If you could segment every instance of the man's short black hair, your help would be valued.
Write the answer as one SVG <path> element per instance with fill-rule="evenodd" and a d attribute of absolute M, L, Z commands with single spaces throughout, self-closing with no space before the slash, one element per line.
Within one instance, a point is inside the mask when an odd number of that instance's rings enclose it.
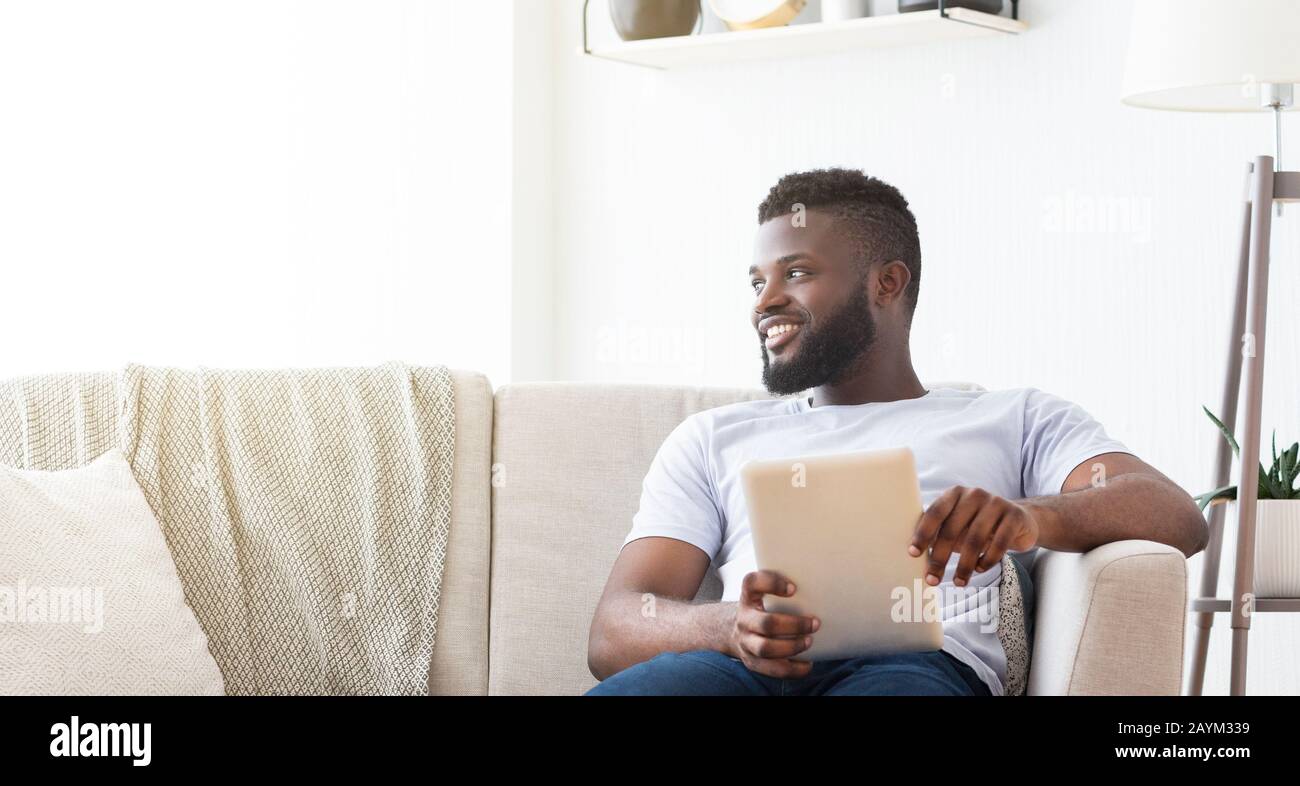
<path fill-rule="evenodd" d="M 830 168 L 787 174 L 774 185 L 758 209 L 758 224 L 795 212 L 796 205 L 827 212 L 842 220 L 847 231 L 853 233 L 861 248 L 864 274 L 871 263 L 882 263 L 896 260 L 905 263 L 911 274 L 911 280 L 905 292 L 909 324 L 917 302 L 921 270 L 920 244 L 916 221 L 903 195 L 892 185 L 853 169 Z"/>

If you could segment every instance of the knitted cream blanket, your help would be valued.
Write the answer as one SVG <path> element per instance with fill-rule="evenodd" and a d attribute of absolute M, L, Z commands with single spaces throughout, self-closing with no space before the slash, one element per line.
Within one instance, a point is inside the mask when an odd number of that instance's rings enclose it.
<path fill-rule="evenodd" d="M 418 368 L 394 363 L 375 368 L 299 370 L 183 370 L 132 365 L 120 373 L 28 377 L 0 383 L 0 461 L 26 469 L 59 469 L 88 463 L 109 447 L 120 446 L 161 525 L 190 603 L 207 637 L 230 694 L 423 694 L 435 639 L 440 589 L 448 538 L 455 433 L 453 383 L 446 367 Z"/>

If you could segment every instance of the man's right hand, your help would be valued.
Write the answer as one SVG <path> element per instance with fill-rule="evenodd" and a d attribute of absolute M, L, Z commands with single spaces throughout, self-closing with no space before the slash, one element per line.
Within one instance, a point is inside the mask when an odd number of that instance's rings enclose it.
<path fill-rule="evenodd" d="M 814 617 L 768 612 L 763 607 L 763 595 L 768 594 L 788 597 L 794 594 L 796 587 L 779 573 L 772 571 L 755 571 L 745 575 L 736 609 L 735 623 L 729 639 L 729 654 L 741 660 L 744 665 L 752 671 L 776 678 L 794 679 L 806 676 L 812 667 L 812 662 L 791 659 L 811 646 L 813 633 L 820 628 L 820 620 Z"/>

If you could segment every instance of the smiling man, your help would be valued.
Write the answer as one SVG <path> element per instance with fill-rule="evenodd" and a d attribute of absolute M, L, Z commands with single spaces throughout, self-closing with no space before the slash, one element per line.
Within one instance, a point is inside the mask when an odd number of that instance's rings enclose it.
<path fill-rule="evenodd" d="M 923 387 L 911 365 L 909 337 L 921 279 L 920 245 L 914 217 L 898 189 L 856 170 L 832 169 L 786 175 L 758 208 L 759 229 L 749 278 L 755 295 L 751 316 L 761 347 L 764 386 L 776 396 L 805 392 L 803 396 L 731 404 L 692 415 L 674 429 L 657 453 L 644 482 L 639 509 L 606 585 L 591 627 L 588 660 L 593 675 L 602 680 L 588 695 L 890 695 L 1002 695 L 1007 679 L 1007 659 L 986 611 L 996 605 L 1003 554 L 1035 550 L 1086 551 L 1108 542 L 1135 538 L 1164 542 L 1190 556 L 1205 547 L 1209 531 L 1190 495 L 1115 440 L 1081 406 L 1035 388 L 981 391 Z M 767 612 L 763 595 L 791 595 L 798 589 L 777 573 L 757 570 L 738 470 L 749 459 L 877 449 L 907 445 L 915 455 L 924 510 L 908 553 L 927 556 L 927 583 L 940 589 L 944 641 L 940 651 L 810 662 L 798 658 L 818 634 L 817 618 Z M 693 602 L 711 562 L 724 584 L 721 602 Z M 648 597 L 654 600 L 654 615 L 644 613 Z"/>

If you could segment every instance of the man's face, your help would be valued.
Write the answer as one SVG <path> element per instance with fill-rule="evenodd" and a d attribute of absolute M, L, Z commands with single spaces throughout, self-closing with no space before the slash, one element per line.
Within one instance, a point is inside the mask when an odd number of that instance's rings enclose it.
<path fill-rule="evenodd" d="M 803 217 L 805 226 L 795 226 L 795 214 L 775 218 L 760 226 L 750 276 L 755 293 L 752 321 L 758 332 L 763 363 L 763 383 L 770 393 L 781 396 L 838 381 L 875 341 L 875 325 L 867 292 L 869 277 L 857 259 L 861 252 L 852 238 L 837 230 L 834 216 L 810 209 Z"/>

